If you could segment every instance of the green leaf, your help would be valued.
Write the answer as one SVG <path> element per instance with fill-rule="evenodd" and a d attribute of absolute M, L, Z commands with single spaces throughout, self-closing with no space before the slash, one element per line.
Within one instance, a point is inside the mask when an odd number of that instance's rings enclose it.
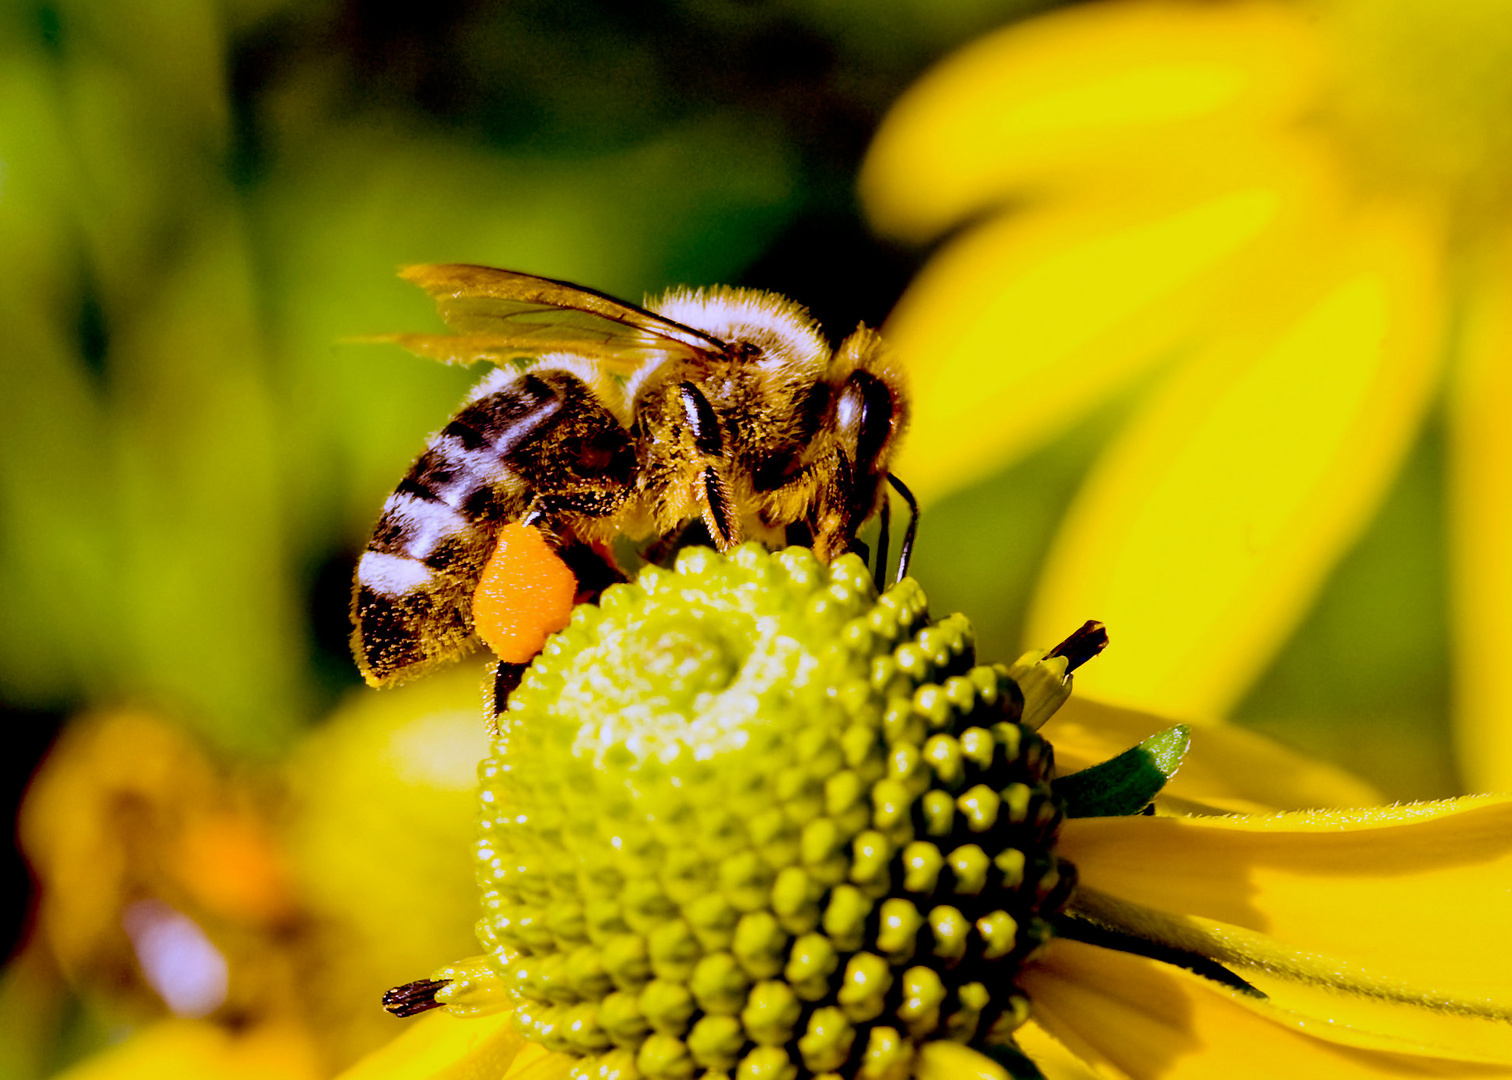
<path fill-rule="evenodd" d="M 1190 744 L 1190 728 L 1186 725 L 1178 725 L 1148 738 L 1136 746 L 1103 763 L 1058 779 L 1052 783 L 1053 790 L 1063 800 L 1067 817 L 1125 816 L 1140 813 L 1178 770 Z"/>

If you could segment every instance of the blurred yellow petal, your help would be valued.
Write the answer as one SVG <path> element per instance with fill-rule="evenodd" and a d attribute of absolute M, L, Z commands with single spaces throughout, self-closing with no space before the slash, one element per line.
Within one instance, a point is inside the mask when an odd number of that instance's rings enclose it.
<path fill-rule="evenodd" d="M 1119 204 L 1040 212 L 1024 220 L 1009 218 L 987 224 L 943 250 L 912 284 L 885 326 L 889 343 L 908 367 L 916 404 L 897 472 L 923 495 L 934 495 L 995 471 L 1001 463 L 1057 431 L 1161 356 L 1212 301 L 1210 279 L 1218 268 L 1243 253 L 1266 230 L 1280 210 L 1281 196 L 1261 183 L 1213 193 L 1209 199 L 1173 208 Z"/>
<path fill-rule="evenodd" d="M 1235 702 L 1300 617 L 1333 562 L 1369 519 L 1417 429 L 1437 371 L 1439 236 L 1417 209 L 1379 208 L 1344 227 L 1308 234 L 1289 260 L 1279 261 L 1237 293 L 1224 333 L 1177 375 L 1105 454 L 1061 528 L 1030 615 L 1030 640 L 1091 617 L 1106 622 L 1117 645 L 1077 677 L 1085 692 L 1124 704 L 1190 716 L 1221 715 Z"/>
<path fill-rule="evenodd" d="M 478 893 L 468 857 L 476 805 L 477 764 L 489 748 L 480 714 L 482 672 L 478 663 L 465 663 L 430 678 L 386 692 L 356 691 L 324 725 L 310 734 L 285 764 L 290 796 L 286 843 L 293 876 L 307 909 L 314 914 L 325 937 L 318 1007 L 334 1013 L 314 1018 L 342 1062 L 353 1060 L 388 1038 L 395 1024 L 377 1005 L 386 989 L 426 976 L 448 958 L 476 952 L 472 928 L 478 916 Z"/>
<path fill-rule="evenodd" d="M 1453 651 L 1459 764 L 1469 790 L 1512 791 L 1512 637 L 1512 420 L 1507 413 L 1512 392 L 1512 242 L 1506 237 L 1481 268 L 1466 299 L 1459 364 L 1450 383 L 1449 403 L 1452 462 L 1450 474 L 1451 529 L 1455 640 Z"/>
<path fill-rule="evenodd" d="M 549 1080 L 553 1077 L 565 1077 L 573 1059 L 550 1054 L 538 1045 L 526 1043 L 515 1027 L 512 1011 L 481 1018 L 457 1018 L 442 1010 L 408 1023 L 400 1036 L 341 1074 L 339 1080 L 505 1080 Z"/>
<path fill-rule="evenodd" d="M 270 1024 L 235 1034 L 219 1024 L 207 1021 L 174 1020 L 161 1022 L 137 1032 L 118 1045 L 94 1055 L 82 1063 L 56 1075 L 55 1080 L 307 1080 L 319 1080 L 327 1075 L 302 1029 Z"/>
<path fill-rule="evenodd" d="M 1177 775 L 1164 787 L 1161 798 L 1235 812 L 1365 806 L 1380 802 L 1380 795 L 1366 783 L 1333 766 L 1299 755 L 1257 734 L 1232 726 L 1207 724 L 1193 729 L 1191 745 Z M 1098 764 L 1172 725 L 1174 720 L 1086 699 L 1077 694 L 1067 701 L 1043 730 L 1054 746 L 1058 771 L 1063 775 Z"/>
<path fill-rule="evenodd" d="M 1075 819 L 1064 824 L 1057 849 L 1077 865 L 1081 882 L 1090 889 L 1176 916 L 1193 916 L 1268 935 L 1294 950 L 1343 959 L 1369 975 L 1463 1001 L 1512 1006 L 1512 889 L 1512 799 L 1486 797 L 1381 809 L 1256 817 Z"/>
<path fill-rule="evenodd" d="M 1315 1038 L 1240 995 L 1186 972 L 1157 962 L 1072 941 L 1057 940 L 1020 975 L 1020 983 L 1033 999 L 1035 1020 L 1082 1058 L 1111 1067 L 1132 1080 L 1210 1080 L 1214 1077 L 1263 1080 L 1340 1080 L 1402 1076 L 1475 1077 L 1512 1077 L 1506 1067 L 1355 1048 Z"/>
<path fill-rule="evenodd" d="M 1017 189 L 1042 181 L 1126 168 L 1132 162 L 1163 168 L 1167 187 L 1183 184 L 1186 163 L 1209 163 L 1224 156 L 1215 144 L 1294 111 L 1315 80 L 1313 48 L 1298 18 L 1275 5 L 1143 3 L 1073 9 L 995 34 L 956 54 L 914 86 L 893 108 L 879 131 L 860 176 L 862 198 L 880 229 L 913 240 L 926 239 L 969 215 L 1005 201 Z"/>

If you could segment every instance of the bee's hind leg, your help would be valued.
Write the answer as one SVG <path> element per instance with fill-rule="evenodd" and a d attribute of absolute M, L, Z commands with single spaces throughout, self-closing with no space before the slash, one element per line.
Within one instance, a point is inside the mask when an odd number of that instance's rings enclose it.
<path fill-rule="evenodd" d="M 485 685 L 484 721 L 490 741 L 497 740 L 501 734 L 500 717 L 507 706 L 509 698 L 521 681 L 528 664 L 499 661 L 493 665 Z"/>
<path fill-rule="evenodd" d="M 537 529 L 577 582 L 573 604 L 594 602 L 609 585 L 628 580 L 607 547 L 582 540 L 570 524 L 573 518 L 605 516 L 613 513 L 624 500 L 620 492 L 541 493 L 534 498 L 519 522 Z M 497 738 L 500 732 L 499 718 L 507 707 L 510 695 L 518 686 L 529 664 L 499 660 L 495 665 L 485 690 L 485 721 L 491 738 Z"/>
<path fill-rule="evenodd" d="M 574 539 L 558 549 L 558 554 L 576 577 L 579 586 L 575 603 L 596 602 L 600 594 L 612 584 L 622 583 L 629 580 L 608 549 L 601 546 Z"/>
<path fill-rule="evenodd" d="M 611 585 L 628 580 L 609 552 L 601 547 L 584 542 L 567 532 L 567 540 L 562 539 L 565 530 L 553 530 L 540 524 L 538 518 L 537 525 L 552 540 L 552 546 L 578 582 L 574 603 L 595 602 L 603 591 Z M 497 739 L 501 730 L 499 719 L 507 707 L 510 696 L 518 686 L 529 663 L 516 663 L 500 660 L 495 665 L 486 685 L 484 717 L 490 739 Z"/>
<path fill-rule="evenodd" d="M 606 517 L 617 511 L 625 500 L 621 493 L 594 492 L 544 495 L 537 495 L 520 522 L 540 531 L 552 548 L 572 572 L 578 583 L 575 603 L 593 602 L 608 585 L 627 581 L 628 577 L 617 563 L 612 552 L 606 545 L 588 542 L 580 538 L 569 522 L 574 518 Z"/>

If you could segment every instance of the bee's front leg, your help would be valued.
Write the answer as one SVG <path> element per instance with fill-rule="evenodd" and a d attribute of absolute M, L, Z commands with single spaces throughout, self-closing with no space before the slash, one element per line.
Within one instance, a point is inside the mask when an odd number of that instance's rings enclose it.
<path fill-rule="evenodd" d="M 725 436 L 717 414 L 707 397 L 694 382 L 682 382 L 677 390 L 685 425 L 701 464 L 697 481 L 703 518 L 716 545 L 722 551 L 727 551 L 741 542 L 742 532 L 730 477 L 730 465 Z"/>

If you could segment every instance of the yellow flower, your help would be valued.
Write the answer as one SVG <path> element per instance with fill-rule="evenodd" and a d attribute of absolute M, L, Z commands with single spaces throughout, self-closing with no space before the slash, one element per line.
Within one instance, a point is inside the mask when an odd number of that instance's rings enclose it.
<path fill-rule="evenodd" d="M 929 496 L 993 471 L 1117 395 L 1141 393 L 1140 405 L 1090 475 L 1061 528 L 1029 619 L 1031 638 L 1092 613 L 1119 629 L 1119 651 L 1086 678 L 1086 691 L 1122 703 L 1185 715 L 1220 715 L 1232 706 L 1295 625 L 1330 567 L 1370 518 L 1437 395 L 1443 394 L 1451 435 L 1456 689 L 1462 765 L 1472 789 L 1507 789 L 1512 776 L 1512 450 L 1512 38 L 1512 4 L 1502 0 L 1312 0 L 1211 3 L 1150 1 L 1078 6 L 989 36 L 948 60 L 903 97 L 881 128 L 862 174 L 862 197 L 883 231 L 925 242 L 968 220 L 972 226 L 946 242 L 903 297 L 885 329 L 914 374 L 918 409 L 900 473 Z"/>
<path fill-rule="evenodd" d="M 1094 651 L 1081 637 L 1007 667 L 976 664 L 968 625 L 957 615 L 933 623 L 912 580 L 877 598 L 864 564 L 850 555 L 826 569 L 800 549 L 769 556 L 753 545 L 726 559 L 696 549 L 579 609 L 513 693 L 498 744 L 483 768 L 476 868 L 485 899 L 478 935 L 487 953 L 406 989 L 449 1008 L 344 1074 L 345 1080 L 602 1077 L 611 1080 L 826 1076 L 874 1080 L 1048 1077 L 1512 1077 L 1512 799 L 1486 798 L 1384 809 L 1232 815 L 1182 814 L 1241 776 L 1235 745 L 1253 737 L 1217 729 L 1198 733 L 1189 754 L 1182 728 L 1155 735 L 1115 763 L 1054 779 L 1042 734 L 1083 755 L 1099 738 L 1126 739 L 1156 726 L 1150 718 L 1103 707 L 1053 715 L 1071 690 L 1068 669 Z M 1277 797 L 1326 802 L 1352 789 L 1332 773 L 1301 770 Z M 1138 813 L 1160 791 L 1163 814 Z M 1250 795 L 1264 796 L 1264 778 L 1248 777 Z"/>
<path fill-rule="evenodd" d="M 1221 818 L 1128 817 L 1070 821 L 1058 842 L 1081 874 L 1081 908 L 1217 957 L 1268 1000 L 1217 983 L 1173 964 L 1072 940 L 1054 940 L 1018 976 L 1034 1010 L 1017 1041 L 1047 1077 L 1110 1076 L 1178 1078 L 1512 1077 L 1512 983 L 1505 961 L 1512 951 L 1512 800 L 1483 798 L 1382 810 Z M 509 1013 L 472 1020 L 432 1016 L 343 1076 L 343 1080 L 496 1077 L 512 1080 L 565 1080 L 577 1060 L 523 1042 Z M 920 1080 L 1004 1079 L 988 1060 L 954 1053 L 950 1044 L 927 1044 L 939 1048 L 921 1060 Z"/>

